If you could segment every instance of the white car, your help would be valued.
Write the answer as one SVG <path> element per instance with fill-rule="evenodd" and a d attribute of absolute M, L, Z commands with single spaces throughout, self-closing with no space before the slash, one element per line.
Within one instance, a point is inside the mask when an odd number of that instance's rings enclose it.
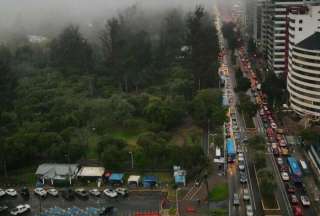
<path fill-rule="evenodd" d="M 58 192 L 55 188 L 51 188 L 47 190 L 47 193 L 52 196 L 58 196 Z"/>
<path fill-rule="evenodd" d="M 127 195 L 128 194 L 128 190 L 125 188 L 116 188 L 115 191 L 119 194 L 123 196 Z"/>
<path fill-rule="evenodd" d="M 244 161 L 244 154 L 243 153 L 239 153 L 238 156 L 238 160 L 240 161 Z"/>
<path fill-rule="evenodd" d="M 278 165 L 283 165 L 284 162 L 282 158 L 280 157 L 278 157 L 277 160 Z"/>
<path fill-rule="evenodd" d="M 281 172 L 281 176 L 284 182 L 285 181 L 289 181 L 290 178 L 288 173 L 286 172 Z"/>
<path fill-rule="evenodd" d="M 5 192 L 7 195 L 12 196 L 12 197 L 17 196 L 17 191 L 14 189 L 6 189 Z"/>
<path fill-rule="evenodd" d="M 114 198 L 118 196 L 118 193 L 112 189 L 106 189 L 103 191 L 105 195 L 111 198 Z"/>
<path fill-rule="evenodd" d="M 31 208 L 30 205 L 26 204 L 21 204 L 23 205 L 19 205 L 15 207 L 15 208 L 10 211 L 10 214 L 13 215 L 19 215 L 24 213 L 31 210 L 29 209 Z"/>
<path fill-rule="evenodd" d="M 41 197 L 45 197 L 47 195 L 47 191 L 40 187 L 36 188 L 35 187 L 34 192 L 35 194 Z"/>
<path fill-rule="evenodd" d="M 239 165 L 239 170 L 243 170 L 242 171 L 245 169 L 245 165 L 243 161 L 240 161 L 238 167 Z"/>
<path fill-rule="evenodd" d="M 309 199 L 308 196 L 303 195 L 300 197 L 302 205 L 305 206 L 310 206 L 311 204 Z"/>
<path fill-rule="evenodd" d="M 101 193 L 98 189 L 94 188 L 95 189 L 90 189 L 89 192 L 91 195 L 96 196 L 100 196 L 101 194 Z"/>
<path fill-rule="evenodd" d="M 253 209 L 251 205 L 247 205 L 246 208 L 246 215 L 249 216 L 253 216 Z"/>
<path fill-rule="evenodd" d="M 247 201 L 250 200 L 249 190 L 248 189 L 244 189 L 243 192 L 243 200 Z"/>
<path fill-rule="evenodd" d="M 271 126 L 274 130 L 275 129 L 277 128 L 277 125 L 273 122 L 272 121 Z"/>
<path fill-rule="evenodd" d="M 6 195 L 6 192 L 2 189 L 0 187 L 0 197 L 2 197 Z"/>

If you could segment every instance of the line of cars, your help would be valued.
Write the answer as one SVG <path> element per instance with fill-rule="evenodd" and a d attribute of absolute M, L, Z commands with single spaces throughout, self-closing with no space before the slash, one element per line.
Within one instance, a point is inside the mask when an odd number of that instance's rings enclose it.
<path fill-rule="evenodd" d="M 300 198 L 302 206 L 307 207 L 311 204 L 300 178 L 302 176 L 296 176 L 294 171 L 292 165 L 288 166 L 286 160 L 291 160 L 287 157 L 290 155 L 289 148 L 283 135 L 284 131 L 278 127 L 273 117 L 272 111 L 268 107 L 266 100 L 266 95 L 262 93 L 259 82 L 258 82 L 254 73 L 250 66 L 249 62 L 244 56 L 244 51 L 243 48 L 240 52 L 242 56 L 241 59 L 246 65 L 246 72 L 249 73 L 251 82 L 251 90 L 254 96 L 255 96 L 256 102 L 259 108 L 258 112 L 263 122 L 263 125 L 266 130 L 268 141 L 271 145 L 271 149 L 273 156 L 276 160 L 281 177 L 285 184 L 288 196 L 292 205 L 294 214 L 296 216 L 302 216 L 303 212 L 301 207 L 299 203 L 298 195 L 296 193 L 299 187 L 302 192 Z M 290 161 L 288 162 L 290 165 Z M 289 181 L 293 181 L 293 183 Z"/>
<path fill-rule="evenodd" d="M 123 197 L 127 197 L 129 193 L 127 188 L 120 187 L 115 189 L 109 188 L 103 189 L 105 190 L 100 190 L 96 188 L 91 189 L 87 191 L 87 190 L 83 188 L 79 188 L 73 189 L 69 188 L 63 189 L 59 191 L 54 188 L 50 188 L 46 189 L 41 187 L 38 187 L 33 190 L 34 195 L 35 195 L 41 199 L 45 199 L 49 195 L 53 197 L 59 197 L 59 193 L 66 201 L 72 201 L 77 197 L 81 199 L 88 199 L 90 195 L 96 197 L 101 197 L 103 193 L 103 195 L 108 198 L 115 198 L 120 196 Z M 18 196 L 18 193 L 25 200 L 29 199 L 30 195 L 29 188 L 23 187 L 18 191 L 12 188 L 6 190 L 0 189 L 0 198 L 3 198 L 7 196 L 13 198 Z M 30 211 L 31 207 L 29 204 L 19 204 L 14 208 L 10 210 L 10 215 L 19 215 L 23 214 L 28 211 Z M 0 214 L 8 211 L 8 206 L 4 205 L 0 205 Z"/>

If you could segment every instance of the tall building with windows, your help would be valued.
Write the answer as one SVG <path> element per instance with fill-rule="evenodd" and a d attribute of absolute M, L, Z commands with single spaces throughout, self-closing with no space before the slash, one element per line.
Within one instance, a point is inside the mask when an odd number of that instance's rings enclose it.
<path fill-rule="evenodd" d="M 290 7 L 303 6 L 312 5 L 320 1 L 320 0 L 261 0 L 258 5 L 259 5 L 261 12 L 261 21 L 260 42 L 260 49 L 265 56 L 267 63 L 267 67 L 268 71 L 274 72 L 275 74 L 280 75 L 287 72 L 287 58 L 288 50 L 287 43 L 288 37 L 287 24 L 288 26 L 287 20 Z"/>
<path fill-rule="evenodd" d="M 303 6 L 290 8 L 288 15 L 288 42 L 286 46 L 288 47 L 288 68 L 287 87 L 289 94 L 290 107 L 298 114 L 301 116 L 307 116 L 318 119 L 320 118 L 320 6 Z"/>

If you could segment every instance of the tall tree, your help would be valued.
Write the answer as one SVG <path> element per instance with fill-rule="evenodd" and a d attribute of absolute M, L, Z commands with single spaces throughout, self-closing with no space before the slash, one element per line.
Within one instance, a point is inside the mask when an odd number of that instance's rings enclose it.
<path fill-rule="evenodd" d="M 187 21 L 187 31 L 186 42 L 189 47 L 191 51 L 190 54 L 186 60 L 188 62 L 188 66 L 192 72 L 194 77 L 195 85 L 195 89 L 202 89 L 217 86 L 218 80 L 214 80 L 215 75 L 214 77 L 213 73 L 217 73 L 216 67 L 214 72 L 212 69 L 213 63 L 217 60 L 219 49 L 217 31 L 215 27 L 213 18 L 209 16 L 202 6 L 198 6 L 193 13 L 188 16 Z M 217 67 L 217 64 L 213 65 Z"/>
<path fill-rule="evenodd" d="M 52 65 L 62 69 L 68 73 L 78 73 L 79 71 L 83 73 L 88 73 L 92 69 L 93 63 L 92 48 L 88 42 L 81 34 L 78 27 L 71 25 L 64 29 L 62 33 L 60 34 L 58 38 L 54 39 L 51 44 L 51 54 L 50 54 Z"/>

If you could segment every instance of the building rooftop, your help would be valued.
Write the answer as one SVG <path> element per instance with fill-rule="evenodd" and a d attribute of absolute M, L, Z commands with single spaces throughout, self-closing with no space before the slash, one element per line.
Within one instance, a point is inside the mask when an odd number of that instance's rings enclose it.
<path fill-rule="evenodd" d="M 295 46 L 305 49 L 314 50 L 318 50 L 319 52 L 320 48 L 320 32 L 315 32 L 315 33 L 303 40 Z"/>

